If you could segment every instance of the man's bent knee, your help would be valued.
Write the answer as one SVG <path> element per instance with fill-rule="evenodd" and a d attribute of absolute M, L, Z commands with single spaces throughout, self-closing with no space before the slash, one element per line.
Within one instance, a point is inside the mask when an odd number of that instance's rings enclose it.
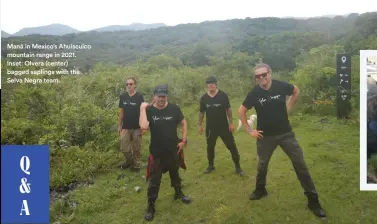
<path fill-rule="evenodd" d="M 121 142 L 120 146 L 120 150 L 123 152 L 127 152 L 126 153 L 131 151 L 130 147 L 132 143 L 131 141 L 131 137 L 129 131 L 124 129 L 123 129 L 121 133 L 120 144 Z"/>
<path fill-rule="evenodd" d="M 266 170 L 268 167 L 268 162 L 259 162 L 258 165 L 257 169 L 263 171 L 261 170 Z"/>
<path fill-rule="evenodd" d="M 292 160 L 292 164 L 297 172 L 308 172 L 308 168 L 306 163 L 304 159 L 303 158 L 301 159 L 294 159 Z"/>
<path fill-rule="evenodd" d="M 141 142 L 142 144 L 142 136 L 138 135 L 134 135 L 133 142 L 133 151 L 140 152 L 142 147 Z"/>

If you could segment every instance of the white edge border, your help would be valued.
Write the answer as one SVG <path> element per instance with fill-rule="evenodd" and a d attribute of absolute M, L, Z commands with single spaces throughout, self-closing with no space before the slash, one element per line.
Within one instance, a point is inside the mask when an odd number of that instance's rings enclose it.
<path fill-rule="evenodd" d="M 2 87 L 1 86 L 1 63 L 2 59 L 0 54 L 0 91 Z M 0 34 L 0 50 L 1 48 L 1 37 L 2 39 L 1 35 L 1 31 Z"/>
<path fill-rule="evenodd" d="M 367 125 L 367 85 L 367 74 L 366 61 L 368 56 L 377 56 L 377 50 L 360 50 L 360 191 L 377 191 L 377 184 L 367 184 L 367 155 L 366 151 L 367 145 L 367 131 L 366 133 Z"/>

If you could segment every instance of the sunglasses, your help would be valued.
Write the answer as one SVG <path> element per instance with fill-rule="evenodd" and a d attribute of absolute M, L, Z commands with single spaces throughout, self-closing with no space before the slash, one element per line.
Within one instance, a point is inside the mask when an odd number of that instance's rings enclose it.
<path fill-rule="evenodd" d="M 255 79 L 259 79 L 263 77 L 264 78 L 267 76 L 268 72 L 264 73 L 256 75 L 255 74 Z"/>
<path fill-rule="evenodd" d="M 133 86 L 135 84 L 133 83 L 126 83 L 126 86 Z"/>

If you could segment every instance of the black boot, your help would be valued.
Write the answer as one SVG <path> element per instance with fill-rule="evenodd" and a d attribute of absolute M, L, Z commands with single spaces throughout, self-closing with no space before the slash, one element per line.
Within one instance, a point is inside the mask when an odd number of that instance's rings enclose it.
<path fill-rule="evenodd" d="M 241 168 L 239 167 L 236 168 L 236 173 L 241 176 L 245 175 L 244 174 Z"/>
<path fill-rule="evenodd" d="M 155 209 L 155 201 L 150 199 L 149 198 L 148 203 L 147 212 L 144 218 L 145 218 L 146 221 L 152 221 L 154 217 Z"/>
<path fill-rule="evenodd" d="M 181 189 L 181 187 L 175 187 L 175 191 L 174 200 L 181 199 L 183 203 L 188 204 L 190 204 L 191 203 L 191 199 L 189 197 L 185 196 Z"/>
<path fill-rule="evenodd" d="M 325 212 L 322 208 L 320 204 L 318 199 L 318 195 L 314 194 L 307 194 L 308 202 L 307 207 L 317 216 L 322 218 L 327 216 Z"/>
<path fill-rule="evenodd" d="M 236 172 L 237 174 L 241 176 L 245 175 L 244 174 L 240 166 L 239 162 L 237 162 L 236 164 L 235 162 Z"/>
<path fill-rule="evenodd" d="M 132 166 L 132 164 L 128 164 L 124 163 L 119 166 L 119 167 L 124 170 Z"/>
<path fill-rule="evenodd" d="M 249 195 L 249 199 L 252 200 L 258 200 L 263 197 L 268 195 L 267 191 L 264 185 L 259 185 L 261 186 L 257 186 L 253 193 Z"/>
<path fill-rule="evenodd" d="M 140 173 L 140 168 L 136 168 L 132 167 L 131 166 L 130 171 L 136 173 Z"/>
<path fill-rule="evenodd" d="M 213 164 L 209 164 L 208 167 L 204 172 L 206 174 L 207 174 L 215 170 L 215 168 Z"/>

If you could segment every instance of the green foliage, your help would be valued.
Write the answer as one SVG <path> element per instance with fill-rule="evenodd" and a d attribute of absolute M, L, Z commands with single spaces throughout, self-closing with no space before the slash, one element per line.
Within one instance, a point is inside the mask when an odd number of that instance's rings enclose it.
<path fill-rule="evenodd" d="M 335 115 L 336 107 L 336 90 L 337 86 L 336 79 L 336 60 L 335 55 L 338 53 L 344 53 L 344 48 L 340 45 L 323 45 L 316 48 L 312 48 L 309 52 L 305 52 L 297 57 L 297 67 L 294 73 L 292 82 L 296 84 L 300 89 L 300 102 L 299 107 L 306 113 L 314 113 L 322 115 Z M 352 91 L 351 94 L 351 100 L 352 108 L 359 108 L 359 57 L 353 55 L 351 69 L 352 69 L 351 82 Z"/>
<path fill-rule="evenodd" d="M 292 69 L 296 67 L 295 61 L 294 59 L 301 53 L 315 47 L 332 42 L 322 33 L 313 33 L 309 32 L 307 33 L 284 33 L 268 36 L 256 36 L 246 40 L 242 42 L 237 48 L 243 52 L 247 52 L 250 56 L 251 55 L 258 52 L 263 56 L 263 61 L 271 66 L 272 69 Z"/>
<path fill-rule="evenodd" d="M 150 72 L 155 70 L 158 69 L 162 69 L 171 67 L 175 68 L 179 68 L 183 66 L 183 64 L 179 59 L 163 54 L 162 55 L 150 57 L 148 61 L 151 67 L 150 68 Z"/>
<path fill-rule="evenodd" d="M 105 152 L 82 149 L 78 147 L 69 147 L 64 149 L 51 149 L 50 162 L 51 175 L 50 178 L 50 189 L 55 189 L 58 187 L 67 186 L 73 182 L 84 181 L 89 179 L 97 172 L 105 169 L 109 169 L 120 161 L 118 155 L 113 151 Z"/>
<path fill-rule="evenodd" d="M 1 144 L 16 144 L 20 145 L 25 144 L 38 144 L 39 136 L 43 135 L 43 129 L 39 123 L 35 121 L 24 118 L 12 118 L 8 120 L 2 119 L 1 124 L 2 128 L 1 139 Z"/>
<path fill-rule="evenodd" d="M 342 43 L 344 44 L 346 50 L 354 55 L 358 55 L 360 50 L 376 49 L 377 43 L 377 12 L 369 12 L 367 13 L 361 14 L 355 22 L 354 29 L 348 32 L 343 39 Z"/>
<path fill-rule="evenodd" d="M 34 36 L 2 38 L 2 54 L 3 58 L 9 53 L 6 49 L 7 43 L 38 43 L 42 44 L 75 43 L 92 44 L 92 50 L 77 52 L 77 58 L 69 63 L 73 66 L 77 66 L 85 73 L 75 76 L 60 76 L 61 84 L 14 84 L 6 82 L 8 78 L 15 78 L 7 74 L 6 58 L 2 60 L 2 85 L 1 108 L 2 144 L 49 144 L 52 149 L 52 187 L 58 187 L 83 179 L 96 172 L 109 167 L 118 160 L 116 156 L 119 145 L 117 131 L 119 95 L 125 90 L 124 81 L 131 76 L 137 79 L 137 89 L 147 101 L 151 100 L 153 88 L 158 84 L 166 83 L 169 87 L 169 101 L 185 108 L 183 112 L 188 121 L 189 128 L 196 128 L 199 98 L 206 92 L 205 78 L 211 74 L 218 79 L 218 87 L 228 93 L 230 99 L 243 99 L 256 83 L 253 77 L 255 63 L 263 62 L 268 63 L 273 67 L 273 78 L 288 81 L 298 86 L 301 91 L 299 101 L 295 108 L 296 115 L 314 114 L 322 116 L 335 115 L 336 76 L 335 61 L 335 54 L 347 51 L 352 53 L 352 114 L 357 124 L 359 109 L 359 62 L 358 49 L 376 46 L 375 13 L 359 15 L 352 14 L 347 17 L 324 18 L 303 20 L 268 18 L 220 21 L 164 27 L 147 31 L 98 33 L 93 32 L 59 36 Z"/>

